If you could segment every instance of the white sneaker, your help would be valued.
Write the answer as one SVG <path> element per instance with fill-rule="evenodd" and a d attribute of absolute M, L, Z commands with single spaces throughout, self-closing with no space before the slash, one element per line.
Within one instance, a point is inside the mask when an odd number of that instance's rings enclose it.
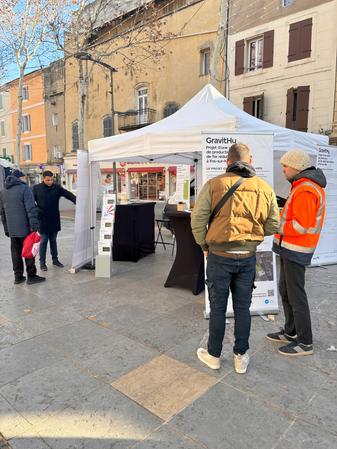
<path fill-rule="evenodd" d="M 248 354 L 246 351 L 246 353 L 242 355 L 238 354 L 234 354 L 234 366 L 236 373 L 241 374 L 245 374 L 247 370 L 249 363 L 250 359 Z"/>
<path fill-rule="evenodd" d="M 197 356 L 199 360 L 205 364 L 210 368 L 214 370 L 220 369 L 220 358 L 215 357 L 209 354 L 207 350 L 203 348 L 199 348 L 197 351 Z"/>

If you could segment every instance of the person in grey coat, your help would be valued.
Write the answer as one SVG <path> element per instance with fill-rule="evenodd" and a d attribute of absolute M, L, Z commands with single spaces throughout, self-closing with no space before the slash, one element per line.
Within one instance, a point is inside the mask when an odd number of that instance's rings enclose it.
<path fill-rule="evenodd" d="M 11 254 L 15 279 L 14 283 L 19 284 L 24 282 L 26 278 L 23 274 L 24 270 L 23 259 L 21 255 L 25 238 L 32 232 L 39 230 L 38 212 L 35 203 L 33 193 L 26 183 L 24 173 L 19 170 L 14 170 L 12 175 L 8 176 L 5 181 L 5 189 L 0 192 L 0 214 L 6 236 L 11 238 Z M 35 258 L 32 259 L 25 259 L 27 275 L 27 284 L 33 284 L 41 282 L 46 278 L 38 276 L 35 263 Z"/>

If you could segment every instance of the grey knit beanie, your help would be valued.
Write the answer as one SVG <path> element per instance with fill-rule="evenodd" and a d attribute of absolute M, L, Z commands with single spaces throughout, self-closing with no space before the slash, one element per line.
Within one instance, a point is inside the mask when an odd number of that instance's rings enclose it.
<path fill-rule="evenodd" d="M 304 170 L 312 166 L 312 163 L 309 155 L 304 151 L 300 149 L 292 149 L 286 153 L 281 157 L 280 162 L 282 164 L 300 171 Z"/>

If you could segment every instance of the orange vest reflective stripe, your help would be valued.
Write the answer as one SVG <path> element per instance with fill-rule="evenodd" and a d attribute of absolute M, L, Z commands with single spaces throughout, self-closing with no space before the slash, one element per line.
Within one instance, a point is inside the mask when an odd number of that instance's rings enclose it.
<path fill-rule="evenodd" d="M 274 243 L 279 246 L 288 250 L 306 254 L 313 254 L 317 245 L 324 221 L 325 211 L 325 193 L 323 188 L 308 179 L 304 178 L 294 183 L 292 190 L 281 213 L 281 219 L 279 233 L 274 235 Z M 303 223 L 311 223 L 307 228 L 303 227 L 296 219 L 293 207 L 296 196 L 305 192 L 316 195 L 317 201 L 317 208 L 314 214 L 311 210 L 303 210 Z M 285 228 L 286 223 L 292 225 L 291 235 L 287 235 Z M 298 211 L 296 211 L 296 217 L 298 217 Z"/>

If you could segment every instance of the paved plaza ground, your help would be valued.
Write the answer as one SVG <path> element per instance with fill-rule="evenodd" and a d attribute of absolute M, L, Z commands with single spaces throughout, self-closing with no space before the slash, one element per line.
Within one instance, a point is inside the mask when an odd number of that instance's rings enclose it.
<path fill-rule="evenodd" d="M 203 294 L 195 297 L 188 291 L 163 287 L 172 262 L 171 252 L 161 249 L 136 263 L 115 263 L 112 279 L 95 279 L 93 272 L 85 271 L 72 275 L 66 270 L 50 266 L 45 284 L 14 286 L 10 259 L 9 242 L 0 228 L 0 432 L 3 438 L 0 447 L 16 449 L 242 449 L 337 449 L 337 352 L 331 346 L 337 347 L 337 266 L 308 269 L 307 282 L 315 339 L 315 355 L 301 358 L 287 358 L 277 354 L 277 346 L 263 337 L 283 324 L 281 313 L 273 323 L 254 316 L 252 324 L 251 347 L 251 363 L 246 375 L 235 375 L 232 361 L 233 321 L 229 323 L 220 372 L 214 372 L 201 365 L 196 357 L 196 348 L 206 342 L 208 322 L 203 318 Z M 60 258 L 69 268 L 73 241 L 73 221 L 65 220 L 59 238 Z"/>

